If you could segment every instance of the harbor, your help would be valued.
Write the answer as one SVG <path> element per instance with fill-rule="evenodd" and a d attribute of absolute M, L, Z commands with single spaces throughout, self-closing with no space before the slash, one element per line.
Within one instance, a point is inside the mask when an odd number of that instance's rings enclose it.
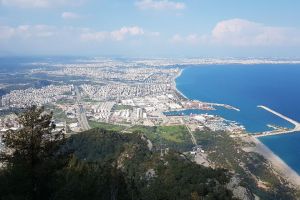
<path fill-rule="evenodd" d="M 261 105 L 257 106 L 285 120 L 293 124 L 294 126 L 295 127 L 291 129 L 279 128 L 280 129 L 276 128 L 275 129 L 271 131 L 267 131 L 255 134 L 252 135 L 257 138 L 267 136 L 277 135 L 284 134 L 288 134 L 298 132 L 300 131 L 300 123 L 288 117 L 273 110 L 265 106 Z"/>

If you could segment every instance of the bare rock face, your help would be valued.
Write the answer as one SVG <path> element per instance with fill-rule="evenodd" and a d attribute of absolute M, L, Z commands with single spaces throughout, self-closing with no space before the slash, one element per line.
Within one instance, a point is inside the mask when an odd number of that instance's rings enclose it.
<path fill-rule="evenodd" d="M 227 189 L 231 190 L 233 194 L 233 197 L 243 200 L 253 200 L 257 199 L 255 197 L 250 190 L 244 187 L 240 186 L 240 180 L 237 176 L 233 176 L 230 181 L 227 185 Z"/>

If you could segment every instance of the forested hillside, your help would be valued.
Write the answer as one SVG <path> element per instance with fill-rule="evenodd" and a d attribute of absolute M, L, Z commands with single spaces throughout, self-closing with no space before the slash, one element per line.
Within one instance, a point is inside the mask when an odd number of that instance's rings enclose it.
<path fill-rule="evenodd" d="M 126 134 L 99 128 L 77 134 L 66 139 L 63 132 L 57 132 L 51 120 L 52 114 L 45 113 L 43 109 L 34 107 L 18 116 L 24 128 L 15 131 L 9 131 L 2 137 L 7 149 L 1 153 L 0 190 L 0 199 L 101 199 L 105 200 L 110 199 L 136 199 L 155 200 L 176 199 L 180 200 L 193 199 L 232 199 L 232 193 L 225 188 L 229 180 L 229 175 L 224 169 L 213 169 L 201 166 L 191 161 L 184 155 L 170 149 L 151 151 L 148 146 L 147 138 L 141 134 Z"/>

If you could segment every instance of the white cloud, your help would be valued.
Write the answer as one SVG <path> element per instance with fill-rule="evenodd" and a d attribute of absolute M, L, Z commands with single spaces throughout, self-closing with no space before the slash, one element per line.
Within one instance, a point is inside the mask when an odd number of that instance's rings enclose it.
<path fill-rule="evenodd" d="M 170 41 L 173 43 L 188 44 L 193 44 L 191 45 L 199 44 L 218 45 L 241 46 L 291 46 L 300 45 L 300 30 L 285 27 L 267 26 L 263 24 L 242 19 L 231 19 L 229 20 L 225 20 L 218 23 L 216 25 L 208 35 L 202 34 L 191 34 L 184 36 L 177 34 L 171 37 Z"/>
<path fill-rule="evenodd" d="M 131 27 L 122 27 L 121 29 L 109 32 L 102 32 L 104 31 L 98 32 L 90 32 L 84 33 L 81 35 L 81 39 L 86 40 L 90 40 L 101 41 L 109 39 L 110 40 L 120 41 L 124 40 L 127 36 L 140 36 L 145 34 L 143 33 L 145 33 L 143 29 L 137 26 L 133 26 Z"/>
<path fill-rule="evenodd" d="M 133 37 L 145 36 L 146 37 L 155 37 L 159 36 L 159 32 L 146 32 L 141 28 L 137 26 L 126 27 L 125 26 L 117 30 L 111 31 L 112 32 L 106 31 L 96 31 L 88 28 L 64 27 L 60 27 L 44 25 L 20 25 L 15 27 L 7 26 L 0 26 L 0 40 L 10 40 L 8 39 L 17 40 L 25 40 L 32 41 L 36 39 L 41 39 L 52 38 L 50 39 L 69 38 L 79 39 L 82 41 L 97 41 L 99 42 L 107 40 L 108 41 L 122 41 L 128 38 Z"/>
<path fill-rule="evenodd" d="M 56 28 L 52 26 L 44 25 L 19 25 L 21 26 L 14 27 L 4 26 L 0 26 L 0 39 L 8 39 L 13 38 L 13 37 L 22 39 L 31 38 L 44 38 L 54 36 L 57 32 Z"/>
<path fill-rule="evenodd" d="M 144 30 L 142 28 L 135 26 L 131 27 L 123 27 L 119 30 L 111 32 L 111 34 L 110 34 L 113 39 L 119 41 L 124 39 L 124 37 L 128 36 L 126 35 L 135 36 L 142 35 L 144 34 Z"/>
<path fill-rule="evenodd" d="M 0 4 L 7 6 L 11 6 L 23 8 L 43 8 L 55 6 L 68 5 L 77 5 L 81 4 L 83 0 L 0 0 Z"/>
<path fill-rule="evenodd" d="M 180 10 L 185 9 L 186 6 L 185 3 L 181 2 L 177 2 L 169 0 L 138 0 L 140 1 L 136 1 L 135 5 L 140 9 L 144 10 L 148 9 L 159 10 Z"/>
<path fill-rule="evenodd" d="M 267 26 L 263 24 L 250 21 L 242 19 L 231 19 L 229 20 L 221 21 L 216 25 L 212 31 L 212 35 L 211 35 L 213 43 L 225 44 L 237 46 L 255 46 L 278 45 L 290 45 L 294 43 L 299 43 L 300 38 L 296 33 L 300 31 L 298 30 L 283 27 Z"/>
<path fill-rule="evenodd" d="M 57 31 L 55 27 L 50 26 L 46 25 L 32 25 L 34 26 L 28 25 L 22 25 L 15 28 L 15 35 L 22 38 L 45 38 L 50 37 L 55 35 Z"/>
<path fill-rule="evenodd" d="M 72 12 L 63 12 L 61 16 L 64 20 L 69 20 L 76 19 L 80 18 L 80 15 L 77 14 Z"/>

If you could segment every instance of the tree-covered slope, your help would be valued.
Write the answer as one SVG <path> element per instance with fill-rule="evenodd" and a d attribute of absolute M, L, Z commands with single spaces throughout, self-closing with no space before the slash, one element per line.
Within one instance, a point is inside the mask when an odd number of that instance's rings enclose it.
<path fill-rule="evenodd" d="M 128 199 L 135 200 L 156 200 L 176 199 L 180 200 L 193 199 L 233 199 L 230 191 L 226 189 L 226 185 L 229 180 L 228 174 L 224 170 L 207 168 L 196 164 L 180 153 L 167 149 L 161 150 L 156 148 L 149 150 L 149 140 L 143 135 L 137 132 L 133 134 L 128 134 L 97 128 L 66 138 L 62 131 L 57 131 L 52 121 L 53 114 L 45 112 L 43 108 L 33 107 L 27 111 L 19 114 L 19 121 L 23 127 L 17 130 L 11 130 L 4 134 L 2 139 L 6 148 L 1 152 L 0 185 L 0 199 L 15 200 L 27 199 L 31 200 L 46 199 L 57 199 L 79 200 L 83 199 L 124 200 Z"/>
<path fill-rule="evenodd" d="M 107 197 L 120 197 L 118 199 L 186 199 L 231 199 L 231 192 L 227 190 L 225 186 L 229 179 L 227 174 L 224 170 L 218 169 L 216 170 L 198 165 L 188 159 L 183 155 L 177 152 L 171 151 L 164 151 L 163 155 L 159 152 L 152 152 L 148 149 L 146 140 L 144 136 L 135 134 L 122 134 L 102 129 L 95 129 L 72 136 L 67 143 L 67 147 L 68 151 L 73 151 L 73 157 L 68 167 L 63 170 L 62 176 L 65 182 L 61 188 L 60 195 L 73 196 L 73 199 L 77 199 L 82 193 L 86 192 L 90 195 L 90 199 L 107 199 Z M 94 188 L 98 184 L 98 190 Z"/>

